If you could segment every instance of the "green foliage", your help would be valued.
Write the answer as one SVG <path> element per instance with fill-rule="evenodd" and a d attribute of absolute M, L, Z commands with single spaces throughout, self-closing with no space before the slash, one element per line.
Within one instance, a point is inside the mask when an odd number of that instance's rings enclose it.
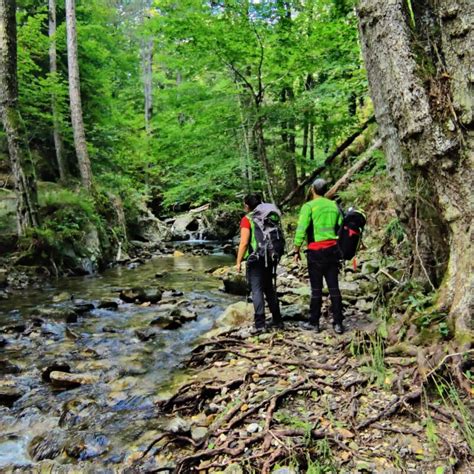
<path fill-rule="evenodd" d="M 40 227 L 31 230 L 23 239 L 22 248 L 41 259 L 47 264 L 74 265 L 76 258 L 89 256 L 89 249 L 82 245 L 85 236 L 92 226 L 96 228 L 100 227 L 101 221 L 95 210 L 93 201 L 90 197 L 72 192 L 66 189 L 51 190 L 40 194 L 40 210 L 42 223 Z"/>
<path fill-rule="evenodd" d="M 316 442 L 311 455 L 307 454 L 307 467 L 306 474 L 312 474 L 335 473 L 338 471 L 333 453 L 330 444 L 326 438 Z"/>

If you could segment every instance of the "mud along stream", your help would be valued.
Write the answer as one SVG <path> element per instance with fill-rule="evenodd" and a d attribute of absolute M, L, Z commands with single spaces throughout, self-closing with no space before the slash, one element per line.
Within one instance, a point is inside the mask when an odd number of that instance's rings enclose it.
<path fill-rule="evenodd" d="M 230 256 L 158 257 L 135 269 L 117 268 L 95 277 L 67 279 L 45 283 L 42 288 L 25 290 L 0 303 L 0 399 L 0 470 L 4 472 L 20 466 L 30 473 L 41 459 L 53 459 L 65 469 L 82 466 L 96 469 L 106 465 L 114 472 L 113 466 L 124 461 L 133 451 L 153 437 L 164 421 L 157 418 L 154 402 L 167 394 L 172 384 L 181 378 L 180 363 L 191 350 L 196 340 L 213 326 L 216 319 L 234 298 L 219 291 L 219 281 L 205 272 L 212 267 L 229 264 Z M 157 304 L 124 303 L 117 298 L 123 288 L 139 287 L 152 288 L 157 286 L 168 289 Z M 51 383 L 50 370 L 82 375 L 86 383 L 66 388 L 67 381 Z"/>

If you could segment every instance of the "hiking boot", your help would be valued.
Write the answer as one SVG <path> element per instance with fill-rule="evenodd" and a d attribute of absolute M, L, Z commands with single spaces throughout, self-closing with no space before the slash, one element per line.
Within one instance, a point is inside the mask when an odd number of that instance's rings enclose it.
<path fill-rule="evenodd" d="M 279 330 L 284 329 L 284 324 L 282 320 L 281 319 L 277 320 L 272 319 L 267 325 L 267 327 L 271 329 L 275 329 Z"/>
<path fill-rule="evenodd" d="M 335 323 L 333 326 L 334 330 L 336 334 L 342 334 L 344 333 L 344 329 L 342 323 Z"/>
<path fill-rule="evenodd" d="M 302 325 L 303 328 L 309 330 L 313 331 L 317 333 L 320 333 L 321 331 L 320 327 L 319 322 L 314 322 L 308 321 L 310 322 L 304 322 Z"/>
<path fill-rule="evenodd" d="M 266 327 L 265 325 L 263 326 L 254 327 L 250 330 L 250 334 L 253 335 L 258 335 L 263 333 L 266 332 Z"/>

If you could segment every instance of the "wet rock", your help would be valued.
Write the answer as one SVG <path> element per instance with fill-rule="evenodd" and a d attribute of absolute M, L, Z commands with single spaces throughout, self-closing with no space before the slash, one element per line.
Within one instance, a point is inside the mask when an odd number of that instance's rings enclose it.
<path fill-rule="evenodd" d="M 176 250 L 173 253 L 173 257 L 183 257 L 185 255 L 182 251 Z"/>
<path fill-rule="evenodd" d="M 2 337 L 0 337 L 0 347 L 4 347 L 8 344 L 8 340 Z"/>
<path fill-rule="evenodd" d="M 191 427 L 188 421 L 178 416 L 169 421 L 166 426 L 165 429 L 166 431 L 171 432 L 176 434 L 180 433 L 181 434 L 189 433 Z"/>
<path fill-rule="evenodd" d="M 98 308 L 101 309 L 105 309 L 114 311 L 118 309 L 119 305 L 117 301 L 113 300 L 104 300 L 100 302 Z"/>
<path fill-rule="evenodd" d="M 20 372 L 20 368 L 16 365 L 5 359 L 1 359 L 0 362 L 0 373 L 1 375 L 10 374 L 16 374 Z"/>
<path fill-rule="evenodd" d="M 50 323 L 43 323 L 41 326 L 41 331 L 42 335 L 47 336 L 52 336 L 56 339 L 64 337 L 65 329 L 64 325 L 52 322 L 48 322 Z"/>
<path fill-rule="evenodd" d="M 62 410 L 59 421 L 59 427 L 74 427 L 77 429 L 85 429 L 89 427 L 89 425 L 93 423 L 99 412 L 99 407 L 96 401 L 91 399 L 74 399 L 69 401 L 64 404 Z"/>
<path fill-rule="evenodd" d="M 165 330 L 172 330 L 179 329 L 183 324 L 183 323 L 179 318 L 175 318 L 167 316 L 159 316 L 150 322 L 151 327 L 152 326 L 157 326 Z"/>
<path fill-rule="evenodd" d="M 155 329 L 151 328 L 147 328 L 143 329 L 136 329 L 135 334 L 140 340 L 145 342 L 154 339 L 159 335 L 159 331 Z"/>
<path fill-rule="evenodd" d="M 16 401 L 21 398 L 24 394 L 24 390 L 20 387 L 16 385 L 11 384 L 0 384 L 0 405 L 5 406 L 11 408 Z"/>
<path fill-rule="evenodd" d="M 233 273 L 229 273 L 223 280 L 224 288 L 224 292 L 232 294 L 242 296 L 246 296 L 248 292 L 248 285 L 245 277 L 241 274 Z"/>
<path fill-rule="evenodd" d="M 120 291 L 120 299 L 127 303 L 140 303 L 138 304 L 147 303 L 156 304 L 161 300 L 162 296 L 162 291 L 159 289 L 157 289 L 131 288 L 133 289 L 128 289 Z"/>
<path fill-rule="evenodd" d="M 70 373 L 70 365 L 64 362 L 54 362 L 54 363 L 48 366 L 42 370 L 41 379 L 46 382 L 51 382 L 50 375 L 52 372 L 57 371 L 68 373 Z"/>
<path fill-rule="evenodd" d="M 8 282 L 7 278 L 8 274 L 7 270 L 4 268 L 0 268 L 0 288 L 2 288 L 6 286 Z"/>
<path fill-rule="evenodd" d="M 298 474 L 298 470 L 297 472 L 293 467 L 281 467 L 272 471 L 272 474 Z"/>
<path fill-rule="evenodd" d="M 22 323 L 21 323 L 16 324 L 3 326 L 0 330 L 1 333 L 23 333 L 26 329 L 26 324 Z"/>
<path fill-rule="evenodd" d="M 71 457 L 82 461 L 85 460 L 94 458 L 106 453 L 109 449 L 110 441 L 105 435 L 94 433 L 80 433 L 72 438 L 67 444 L 65 448 L 67 454 Z"/>
<path fill-rule="evenodd" d="M 87 385 L 96 383 L 99 381 L 99 377 L 95 375 L 89 374 L 74 374 L 65 372 L 57 371 L 52 371 L 49 375 L 51 383 L 58 388 L 67 389 L 76 388 L 82 385 Z"/>
<path fill-rule="evenodd" d="M 95 308 L 94 304 L 85 302 L 79 302 L 81 303 L 76 303 L 73 308 L 77 315 L 81 316 L 94 310 Z"/>
<path fill-rule="evenodd" d="M 63 433 L 57 430 L 51 432 L 47 432 L 34 437 L 29 444 L 28 449 L 28 453 L 33 460 L 38 462 L 47 459 L 54 459 L 60 455 L 64 448 L 65 437 Z"/>
<path fill-rule="evenodd" d="M 155 278 L 163 278 L 165 275 L 165 273 L 163 272 L 158 272 L 155 274 Z"/>

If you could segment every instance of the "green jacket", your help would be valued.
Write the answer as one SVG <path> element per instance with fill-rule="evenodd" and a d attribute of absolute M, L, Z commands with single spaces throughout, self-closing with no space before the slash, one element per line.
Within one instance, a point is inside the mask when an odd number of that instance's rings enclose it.
<path fill-rule="evenodd" d="M 304 204 L 301 209 L 300 213 L 294 241 L 295 246 L 301 246 L 305 238 L 308 243 L 329 240 L 335 240 L 338 238 L 336 233 L 338 228 L 342 223 L 342 216 L 335 202 L 323 197 L 319 197 Z"/>

